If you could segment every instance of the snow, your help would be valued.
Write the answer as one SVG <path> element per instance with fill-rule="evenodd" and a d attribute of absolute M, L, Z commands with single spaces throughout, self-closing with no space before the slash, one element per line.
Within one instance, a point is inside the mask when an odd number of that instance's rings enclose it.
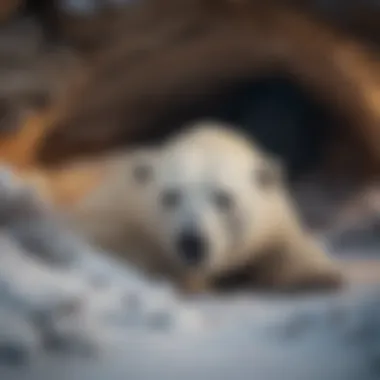
<path fill-rule="evenodd" d="M 265 296 L 256 294 L 242 294 L 219 297 L 207 296 L 184 300 L 168 284 L 152 282 L 125 264 L 112 259 L 64 229 L 56 215 L 4 167 L 0 175 L 0 378 L 21 380 L 68 379 L 126 379 L 131 380 L 166 379 L 185 379 L 209 380 L 218 379 L 293 380 L 302 379 L 367 380 L 380 378 L 380 287 L 354 287 L 338 294 L 308 297 Z"/>

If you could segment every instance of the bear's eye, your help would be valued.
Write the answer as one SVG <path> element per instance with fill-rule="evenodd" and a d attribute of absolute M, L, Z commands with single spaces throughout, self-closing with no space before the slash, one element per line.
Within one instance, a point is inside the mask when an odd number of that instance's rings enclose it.
<path fill-rule="evenodd" d="M 225 191 L 215 191 L 213 194 L 213 200 L 215 204 L 219 209 L 223 211 L 227 211 L 231 209 L 233 207 L 234 201 L 233 203 L 233 198 L 231 194 Z"/>
<path fill-rule="evenodd" d="M 133 170 L 133 176 L 138 183 L 143 184 L 144 184 L 150 180 L 153 175 L 153 170 L 150 164 L 140 164 L 136 166 L 135 166 Z"/>
<path fill-rule="evenodd" d="M 181 192 L 177 189 L 169 189 L 171 190 L 167 190 L 162 194 L 161 199 L 161 203 L 165 208 L 170 209 L 174 208 L 180 203 L 181 199 Z"/>

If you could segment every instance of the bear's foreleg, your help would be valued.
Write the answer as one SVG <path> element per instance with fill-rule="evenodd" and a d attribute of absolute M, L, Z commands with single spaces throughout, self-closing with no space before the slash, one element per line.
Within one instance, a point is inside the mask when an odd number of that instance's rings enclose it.
<path fill-rule="evenodd" d="M 264 255 L 261 263 L 254 269 L 254 283 L 260 287 L 265 289 L 279 291 L 299 292 L 322 291 L 333 290 L 341 288 L 345 282 L 343 274 L 333 259 L 328 256 L 312 237 L 308 236 L 303 236 L 286 243 L 283 247 L 277 249 L 268 255 Z"/>

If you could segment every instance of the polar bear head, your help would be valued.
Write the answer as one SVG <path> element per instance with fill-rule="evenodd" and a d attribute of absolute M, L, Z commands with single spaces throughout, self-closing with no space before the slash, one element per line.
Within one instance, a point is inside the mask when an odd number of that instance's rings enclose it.
<path fill-rule="evenodd" d="M 243 265 L 265 246 L 274 242 L 281 228 L 281 215 L 286 213 L 284 191 L 281 178 L 281 171 L 276 163 L 253 143 L 234 131 L 230 126 L 215 121 L 205 120 L 190 125 L 181 133 L 165 143 L 151 168 L 153 172 L 146 186 L 151 186 L 150 196 L 146 203 L 150 229 L 149 234 L 157 246 L 185 270 L 210 273 L 216 273 Z"/>

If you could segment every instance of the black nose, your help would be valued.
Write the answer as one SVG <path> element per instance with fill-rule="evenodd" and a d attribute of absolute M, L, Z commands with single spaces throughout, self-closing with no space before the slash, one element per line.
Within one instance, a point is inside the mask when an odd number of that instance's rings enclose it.
<path fill-rule="evenodd" d="M 206 242 L 203 236 L 199 232 L 193 231 L 185 231 L 180 234 L 177 243 L 177 249 L 179 254 L 181 258 L 187 265 L 196 266 L 200 264 L 204 260 L 206 253 Z"/>

